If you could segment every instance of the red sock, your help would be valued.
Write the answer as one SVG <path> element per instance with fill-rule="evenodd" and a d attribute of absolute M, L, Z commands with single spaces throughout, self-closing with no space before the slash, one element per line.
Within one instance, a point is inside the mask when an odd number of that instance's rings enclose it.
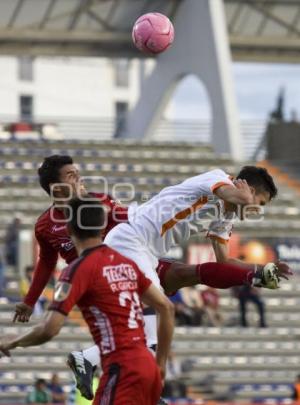
<path fill-rule="evenodd" d="M 206 263 L 200 264 L 196 266 L 196 272 L 200 283 L 215 288 L 224 289 L 236 286 L 247 284 L 251 284 L 254 273 L 254 271 L 241 267 L 237 265 L 218 263 L 210 262 L 212 263 Z"/>
<path fill-rule="evenodd" d="M 169 270 L 171 266 L 174 261 L 172 260 L 164 259 L 160 259 L 159 262 L 158 266 L 156 269 L 156 271 L 160 280 L 161 286 L 164 287 L 165 285 L 165 278 L 166 274 Z"/>

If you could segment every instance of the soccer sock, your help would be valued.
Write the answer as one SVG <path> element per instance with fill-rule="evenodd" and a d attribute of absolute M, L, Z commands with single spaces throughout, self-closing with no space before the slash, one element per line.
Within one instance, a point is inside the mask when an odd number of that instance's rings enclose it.
<path fill-rule="evenodd" d="M 82 351 L 83 355 L 83 357 L 91 363 L 93 367 L 95 366 L 99 366 L 100 364 L 100 353 L 99 349 L 97 345 L 95 345 L 91 347 Z"/>
<path fill-rule="evenodd" d="M 160 283 L 163 288 L 165 287 L 165 281 L 166 273 L 167 273 L 174 262 L 174 260 L 164 259 L 160 259 L 159 262 L 158 266 L 156 269 L 156 271 L 160 280 Z"/>
<path fill-rule="evenodd" d="M 155 312 L 156 311 L 151 308 L 144 308 L 144 323 L 145 321 L 144 329 L 146 337 L 146 340 L 148 348 L 152 348 L 152 347 L 157 345 L 157 317 Z"/>
<path fill-rule="evenodd" d="M 236 286 L 247 284 L 251 284 L 254 274 L 254 270 L 249 269 L 241 267 L 237 265 L 218 263 L 204 263 L 196 266 L 196 273 L 200 283 L 206 285 L 210 287 L 224 289 Z"/>

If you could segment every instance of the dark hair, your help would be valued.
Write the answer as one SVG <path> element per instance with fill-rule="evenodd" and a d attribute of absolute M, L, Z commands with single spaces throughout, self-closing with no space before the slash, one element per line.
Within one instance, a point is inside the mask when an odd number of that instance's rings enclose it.
<path fill-rule="evenodd" d="M 82 198 L 74 197 L 68 204 L 69 209 L 65 216 L 69 217 L 68 224 L 71 233 L 79 239 L 84 240 L 86 239 L 100 236 L 103 229 L 106 223 L 106 214 L 105 207 L 101 204 L 99 200 L 87 195 Z"/>
<path fill-rule="evenodd" d="M 265 168 L 261 167 L 251 166 L 244 166 L 241 170 L 237 176 L 237 179 L 243 179 L 247 181 L 248 185 L 253 187 L 257 190 L 262 191 L 267 191 L 270 195 L 270 199 L 275 198 L 278 192 L 277 188 L 272 177 Z"/>
<path fill-rule="evenodd" d="M 42 384 L 46 385 L 46 380 L 42 378 L 38 378 L 37 380 L 36 378 L 35 384 L 36 386 Z"/>
<path fill-rule="evenodd" d="M 51 155 L 53 156 L 46 157 L 38 170 L 39 181 L 42 188 L 50 195 L 50 183 L 59 183 L 60 169 L 64 166 L 69 164 L 73 164 L 73 160 L 70 156 L 66 155 Z"/>

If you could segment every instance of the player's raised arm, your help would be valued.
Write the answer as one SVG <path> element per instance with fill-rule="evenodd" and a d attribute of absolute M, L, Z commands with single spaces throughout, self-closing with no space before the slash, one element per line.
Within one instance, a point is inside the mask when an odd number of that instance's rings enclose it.
<path fill-rule="evenodd" d="M 170 349 L 172 339 L 174 330 L 174 309 L 173 305 L 167 297 L 163 294 L 152 284 L 149 287 L 142 296 L 142 300 L 143 302 L 156 310 L 159 316 L 158 333 L 158 342 L 156 354 L 156 360 L 161 370 L 162 376 L 163 378 L 165 374 L 166 363 Z"/>
<path fill-rule="evenodd" d="M 40 249 L 38 261 L 34 271 L 33 278 L 31 282 L 29 290 L 21 303 L 17 303 L 13 320 L 15 322 L 28 322 L 32 313 L 35 304 L 49 281 L 52 274 L 55 269 L 58 258 L 58 253 L 52 248 L 50 244 L 45 241 L 36 232 L 36 237 L 38 241 Z"/>

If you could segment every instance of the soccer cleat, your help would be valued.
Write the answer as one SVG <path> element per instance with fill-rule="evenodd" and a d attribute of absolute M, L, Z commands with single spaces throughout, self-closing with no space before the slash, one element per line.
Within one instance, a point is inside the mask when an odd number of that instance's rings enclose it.
<path fill-rule="evenodd" d="M 256 271 L 253 278 L 252 285 L 255 287 L 261 287 L 271 289 L 278 289 L 280 280 L 278 276 L 278 270 L 277 266 L 273 263 L 267 263 L 265 266 Z"/>
<path fill-rule="evenodd" d="M 84 398 L 91 400 L 94 398 L 93 389 L 92 384 L 93 386 L 93 377 L 94 369 L 92 365 L 88 360 L 83 357 L 83 353 L 78 351 L 73 351 L 68 356 L 67 363 L 74 375 L 76 382 L 76 386 L 79 391 Z"/>

